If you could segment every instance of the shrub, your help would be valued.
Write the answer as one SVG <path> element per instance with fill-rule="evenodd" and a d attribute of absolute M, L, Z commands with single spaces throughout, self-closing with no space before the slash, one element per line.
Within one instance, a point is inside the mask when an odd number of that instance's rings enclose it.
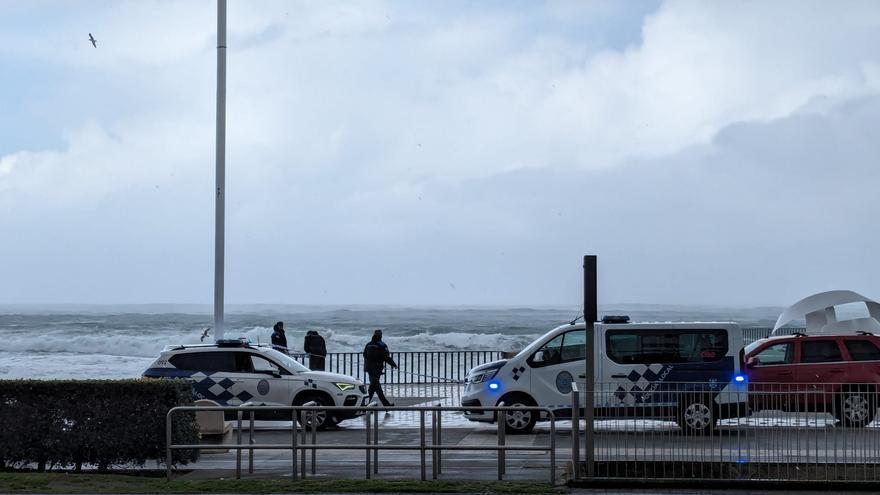
<path fill-rule="evenodd" d="M 39 470 L 54 466 L 74 466 L 78 469 L 84 464 L 92 464 L 102 470 L 114 465 L 141 466 L 151 459 L 165 461 L 166 415 L 170 408 L 180 405 L 192 405 L 192 384 L 188 380 L 0 380 L 0 467 L 36 463 Z M 174 443 L 198 444 L 198 430 L 193 413 L 179 413 L 174 416 L 172 439 Z M 189 451 L 174 451 L 173 462 L 185 464 L 196 459 L 197 453 Z"/>

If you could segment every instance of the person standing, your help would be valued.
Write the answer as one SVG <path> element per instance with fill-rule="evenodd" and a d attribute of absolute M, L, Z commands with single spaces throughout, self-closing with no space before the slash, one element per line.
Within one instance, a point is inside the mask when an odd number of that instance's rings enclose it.
<path fill-rule="evenodd" d="M 275 349 L 286 354 L 289 354 L 286 336 L 285 333 L 283 323 L 282 321 L 278 321 L 273 327 L 273 333 L 271 336 L 271 341 L 273 349 Z"/>
<path fill-rule="evenodd" d="M 381 387 L 380 380 L 386 363 L 394 368 L 399 368 L 390 356 L 390 352 L 387 346 L 382 340 L 382 331 L 378 329 L 374 331 L 370 342 L 366 344 L 363 354 L 364 355 L 365 371 L 369 377 L 369 396 L 368 401 L 372 401 L 372 398 L 375 392 L 383 406 L 392 406 L 395 405 L 387 400 Z"/>
<path fill-rule="evenodd" d="M 309 356 L 309 369 L 317 371 L 324 371 L 325 369 L 326 346 L 324 338 L 318 334 L 318 332 L 314 330 L 309 330 L 304 339 L 303 349 Z"/>

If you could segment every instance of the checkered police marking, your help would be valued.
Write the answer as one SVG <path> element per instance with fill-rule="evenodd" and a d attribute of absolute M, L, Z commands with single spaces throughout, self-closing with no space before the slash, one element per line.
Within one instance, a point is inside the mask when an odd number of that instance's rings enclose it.
<path fill-rule="evenodd" d="M 631 405 L 638 403 L 651 402 L 651 392 L 656 391 L 658 387 L 672 370 L 673 366 L 669 365 L 655 364 L 645 366 L 645 371 L 639 372 L 634 369 L 628 374 L 626 378 L 629 384 L 624 383 L 618 386 L 613 395 L 618 399 L 621 403 Z"/>
<path fill-rule="evenodd" d="M 313 389 L 317 389 L 318 387 L 317 383 L 316 383 L 313 379 L 309 378 L 305 380 L 304 385 L 304 386 L 309 387 Z"/>
<path fill-rule="evenodd" d="M 512 372 L 514 381 L 515 380 L 519 380 L 521 376 L 523 376 L 526 369 L 525 367 L 521 366 L 517 368 L 513 368 Z"/>
<path fill-rule="evenodd" d="M 238 405 L 248 401 L 253 398 L 252 394 L 243 389 L 245 384 L 236 382 L 227 378 L 217 381 L 212 378 L 213 373 L 205 373 L 199 372 L 193 374 L 191 377 L 194 382 L 194 392 L 206 399 L 211 399 L 223 404 L 232 405 Z"/>

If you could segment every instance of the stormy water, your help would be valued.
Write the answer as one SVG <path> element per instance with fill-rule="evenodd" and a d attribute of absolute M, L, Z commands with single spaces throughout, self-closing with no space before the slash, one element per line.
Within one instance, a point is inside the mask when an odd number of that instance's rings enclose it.
<path fill-rule="evenodd" d="M 173 305 L 131 305 L 127 306 L 0 306 L 0 378 L 115 378 L 138 377 L 166 345 L 198 343 L 204 330 L 212 325 L 213 315 L 211 306 Z M 386 343 L 395 351 L 464 350 L 489 350 L 516 351 L 552 328 L 570 321 L 579 314 L 579 307 L 400 307 L 370 306 L 350 307 L 271 305 L 227 306 L 225 337 L 243 336 L 254 342 L 268 342 L 275 321 L 284 321 L 289 344 L 300 350 L 306 330 L 316 330 L 325 337 L 329 352 L 360 351 L 375 328 L 383 329 Z M 600 306 L 600 315 L 629 315 L 633 321 L 735 321 L 744 326 L 772 326 L 782 309 L 776 307 L 736 308 L 643 305 Z"/>

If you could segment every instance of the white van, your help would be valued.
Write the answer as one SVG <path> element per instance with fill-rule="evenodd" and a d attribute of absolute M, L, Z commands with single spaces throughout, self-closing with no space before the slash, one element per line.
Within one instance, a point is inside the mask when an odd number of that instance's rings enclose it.
<path fill-rule="evenodd" d="M 747 387 L 741 368 L 743 341 L 741 329 L 736 323 L 628 323 L 629 317 L 607 317 L 595 325 L 595 417 L 638 417 L 676 420 L 686 433 L 707 433 L 719 419 L 743 415 L 747 409 Z M 463 407 L 495 406 L 502 402 L 507 406 L 538 406 L 552 409 L 555 417 L 570 417 L 572 382 L 576 382 L 580 391 L 580 409 L 584 408 L 586 331 L 584 323 L 559 326 L 533 342 L 511 359 L 492 362 L 474 368 L 469 373 L 461 403 Z M 521 409 L 506 414 L 506 430 L 513 433 L 528 433 L 543 415 Z M 469 420 L 493 422 L 496 416 L 490 411 L 473 410 L 464 413 Z"/>

